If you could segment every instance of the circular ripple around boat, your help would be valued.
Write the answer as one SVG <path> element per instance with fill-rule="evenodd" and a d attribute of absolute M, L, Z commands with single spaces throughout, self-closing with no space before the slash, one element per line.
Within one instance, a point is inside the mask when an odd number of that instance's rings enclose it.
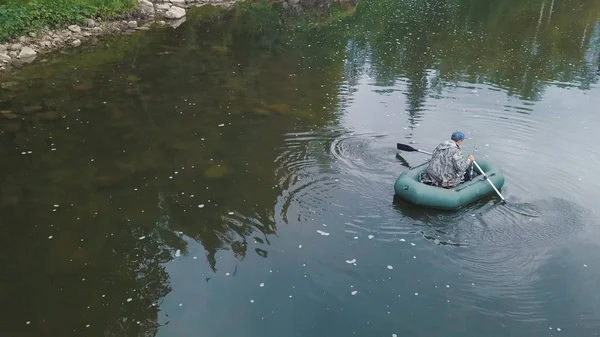
<path fill-rule="evenodd" d="M 395 150 L 395 143 L 391 142 L 385 135 L 372 134 L 366 133 L 362 134 L 350 133 L 346 133 L 334 139 L 330 146 L 330 152 L 332 153 L 344 174 L 349 175 L 372 182 L 387 182 L 392 175 L 396 174 L 398 166 L 397 162 L 394 158 Z"/>
<path fill-rule="evenodd" d="M 278 178 L 280 188 L 283 190 L 281 216 L 286 223 L 288 216 L 293 216 L 300 220 L 313 218 L 317 212 L 325 210 L 327 204 L 331 203 L 331 193 L 327 193 L 338 185 L 337 169 L 334 165 L 334 159 L 328 155 L 326 150 L 331 135 L 325 132 L 286 133 L 285 146 L 276 160 L 279 166 L 275 173 Z"/>

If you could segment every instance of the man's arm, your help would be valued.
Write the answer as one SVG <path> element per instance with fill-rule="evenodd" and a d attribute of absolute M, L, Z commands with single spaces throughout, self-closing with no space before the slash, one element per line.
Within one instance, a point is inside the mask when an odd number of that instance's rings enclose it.
<path fill-rule="evenodd" d="M 461 151 L 455 151 L 453 155 L 453 160 L 455 168 L 457 172 L 462 173 L 466 171 L 468 167 L 471 160 L 472 156 L 469 156 L 469 158 L 465 159 L 462 155 Z"/>

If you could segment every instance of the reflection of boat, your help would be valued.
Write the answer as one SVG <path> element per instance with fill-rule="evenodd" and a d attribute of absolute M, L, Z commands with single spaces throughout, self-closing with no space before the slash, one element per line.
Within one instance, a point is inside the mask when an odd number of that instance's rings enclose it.
<path fill-rule="evenodd" d="M 427 185 L 420 182 L 421 173 L 426 170 L 428 162 L 426 162 L 400 174 L 394 185 L 395 193 L 396 197 L 417 205 L 434 208 L 448 210 L 456 210 L 464 206 L 495 192 L 493 188 L 475 166 L 474 170 L 474 176 L 472 180 L 462 183 L 454 188 L 448 189 Z M 488 160 L 480 159 L 476 161 L 498 190 L 504 185 L 504 176 L 498 166 Z"/>

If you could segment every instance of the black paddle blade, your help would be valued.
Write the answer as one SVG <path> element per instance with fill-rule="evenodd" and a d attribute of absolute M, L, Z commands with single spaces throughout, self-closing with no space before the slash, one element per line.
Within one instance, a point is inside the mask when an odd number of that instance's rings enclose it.
<path fill-rule="evenodd" d="M 418 151 L 418 150 L 408 145 L 403 144 L 399 143 L 397 143 L 397 149 L 400 150 L 410 152 Z"/>

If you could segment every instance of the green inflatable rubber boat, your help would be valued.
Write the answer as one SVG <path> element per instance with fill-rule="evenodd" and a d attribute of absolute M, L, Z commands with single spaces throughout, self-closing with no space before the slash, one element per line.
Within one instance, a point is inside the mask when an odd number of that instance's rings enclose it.
<path fill-rule="evenodd" d="M 493 188 L 481 173 L 477 167 L 474 167 L 474 176 L 472 180 L 462 183 L 454 188 L 448 189 L 427 185 L 420 182 L 421 173 L 427 169 L 429 162 L 426 162 L 400 174 L 395 183 L 394 187 L 396 196 L 415 205 L 446 210 L 456 210 L 495 192 Z M 490 161 L 483 159 L 478 159 L 477 162 L 490 180 L 499 191 L 504 183 L 504 177 L 499 167 Z"/>

